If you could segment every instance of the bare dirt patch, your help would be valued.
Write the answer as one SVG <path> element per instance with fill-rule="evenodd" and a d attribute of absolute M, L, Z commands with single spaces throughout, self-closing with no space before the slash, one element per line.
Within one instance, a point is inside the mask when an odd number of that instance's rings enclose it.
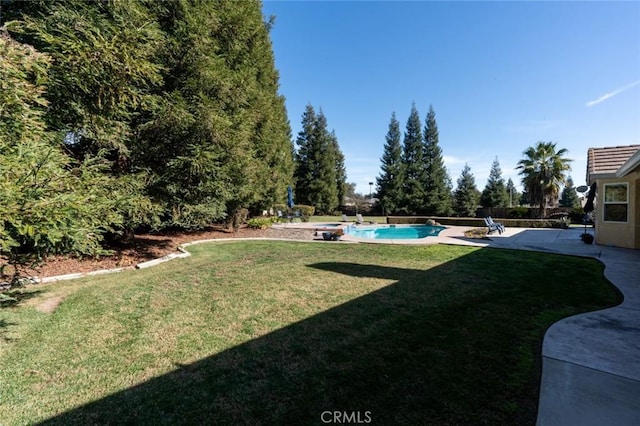
<path fill-rule="evenodd" d="M 59 296 L 49 298 L 35 307 L 36 310 L 40 312 L 47 313 L 51 313 L 63 302 L 63 297 Z"/>

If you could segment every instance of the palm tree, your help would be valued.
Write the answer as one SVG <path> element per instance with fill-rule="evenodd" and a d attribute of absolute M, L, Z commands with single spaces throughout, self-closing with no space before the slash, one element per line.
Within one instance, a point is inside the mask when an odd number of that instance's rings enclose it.
<path fill-rule="evenodd" d="M 522 183 L 528 192 L 529 198 L 531 204 L 539 204 L 541 217 L 545 217 L 547 205 L 558 196 L 561 184 L 565 183 L 565 172 L 571 169 L 569 164 L 572 160 L 563 157 L 568 151 L 565 149 L 556 150 L 556 143 L 550 142 L 538 142 L 534 147 L 530 147 L 522 154 L 526 157 L 519 161 L 516 168 L 520 170 L 519 174 L 522 175 Z"/>

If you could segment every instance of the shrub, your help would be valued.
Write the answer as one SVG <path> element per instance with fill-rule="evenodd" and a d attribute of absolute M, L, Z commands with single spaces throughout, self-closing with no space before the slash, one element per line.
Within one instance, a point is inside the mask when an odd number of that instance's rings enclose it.
<path fill-rule="evenodd" d="M 508 214 L 509 218 L 523 218 L 527 216 L 530 210 L 526 207 L 515 207 L 510 210 Z"/>
<path fill-rule="evenodd" d="M 293 211 L 299 211 L 303 221 L 308 221 L 309 217 L 313 216 L 315 212 L 315 207 L 313 206 L 305 205 L 299 204 L 301 205 L 296 205 L 293 207 Z"/>
<path fill-rule="evenodd" d="M 256 217 L 258 218 L 253 218 L 248 220 L 247 223 L 248 227 L 254 229 L 265 229 L 269 228 L 274 221 L 275 220 L 271 218 L 261 217 Z"/>
<path fill-rule="evenodd" d="M 572 223 L 577 223 L 581 224 L 583 223 L 584 215 L 584 211 L 582 207 L 577 207 L 572 209 L 569 213 L 569 217 Z"/>

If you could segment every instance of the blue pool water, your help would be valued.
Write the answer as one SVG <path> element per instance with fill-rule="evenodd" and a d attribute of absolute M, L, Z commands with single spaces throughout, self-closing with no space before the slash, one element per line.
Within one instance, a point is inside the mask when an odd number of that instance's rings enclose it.
<path fill-rule="evenodd" d="M 381 239 L 418 239 L 430 236 L 437 236 L 445 227 L 441 226 L 419 225 L 401 225 L 397 226 L 393 225 L 381 227 L 349 227 L 347 231 L 348 234 L 358 238 Z"/>

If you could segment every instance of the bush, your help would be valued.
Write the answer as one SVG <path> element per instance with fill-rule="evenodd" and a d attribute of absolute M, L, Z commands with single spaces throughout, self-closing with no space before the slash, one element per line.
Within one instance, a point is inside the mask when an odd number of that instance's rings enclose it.
<path fill-rule="evenodd" d="M 315 207 L 313 206 L 305 205 L 299 204 L 301 205 L 296 205 L 293 207 L 293 211 L 299 211 L 302 218 L 305 222 L 309 220 L 309 217 L 313 216 L 315 212 Z"/>
<path fill-rule="evenodd" d="M 270 227 L 273 222 L 274 224 L 274 220 L 273 218 L 261 217 L 256 217 L 258 218 L 253 218 L 248 220 L 247 223 L 248 227 L 254 229 L 266 229 Z"/>
<path fill-rule="evenodd" d="M 571 209 L 571 210 L 568 215 L 572 223 L 582 224 L 583 223 L 584 215 L 584 211 L 582 207 L 578 207 Z"/>
<path fill-rule="evenodd" d="M 529 213 L 529 209 L 526 207 L 515 207 L 511 209 L 510 210 L 508 214 L 509 218 L 520 219 L 518 218 L 523 218 L 527 217 Z"/>

